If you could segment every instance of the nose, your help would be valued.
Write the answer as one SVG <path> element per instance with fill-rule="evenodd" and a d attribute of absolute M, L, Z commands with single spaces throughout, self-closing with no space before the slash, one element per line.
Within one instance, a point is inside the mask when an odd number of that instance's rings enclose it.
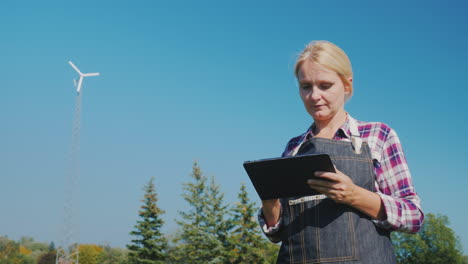
<path fill-rule="evenodd" d="M 320 100 L 321 96 L 321 91 L 315 87 L 313 87 L 310 91 L 309 96 L 311 100 L 316 101 Z"/>

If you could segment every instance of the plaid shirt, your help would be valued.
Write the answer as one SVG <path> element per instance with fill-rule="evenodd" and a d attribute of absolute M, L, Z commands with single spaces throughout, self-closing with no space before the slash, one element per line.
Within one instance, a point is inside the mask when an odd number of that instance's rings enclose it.
<path fill-rule="evenodd" d="M 377 122 L 367 122 L 357 121 L 360 134 L 362 139 L 368 143 L 374 163 L 374 168 L 376 177 L 375 186 L 375 191 L 381 198 L 387 218 L 381 221 L 377 220 L 373 220 L 377 226 L 390 230 L 398 230 L 412 233 L 416 233 L 421 229 L 424 217 L 421 207 L 419 198 L 412 183 L 411 175 L 402 148 L 400 141 L 395 131 L 385 124 Z M 297 137 L 292 138 L 288 143 L 282 157 L 290 156 L 294 149 L 307 139 L 314 136 L 313 132 L 315 124 L 313 124 L 305 133 Z M 259 222 L 264 232 L 271 241 L 279 242 L 278 234 L 282 227 L 282 223 L 281 219 L 274 227 L 267 228 L 260 208 L 258 216 Z M 351 136 L 348 119 L 337 131 L 333 139 L 338 140 L 350 141 Z"/>

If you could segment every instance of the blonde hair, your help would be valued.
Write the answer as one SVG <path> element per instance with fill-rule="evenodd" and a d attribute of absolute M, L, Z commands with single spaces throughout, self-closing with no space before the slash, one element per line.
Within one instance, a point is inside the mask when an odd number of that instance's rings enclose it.
<path fill-rule="evenodd" d="M 346 100 L 349 100 L 353 93 L 353 85 L 348 79 L 352 77 L 352 68 L 351 63 L 348 57 L 344 51 L 334 44 L 328 41 L 321 40 L 319 41 L 312 41 L 306 45 L 306 47 L 299 55 L 297 59 L 295 64 L 294 71 L 296 78 L 298 78 L 298 73 L 303 62 L 307 60 L 311 60 L 327 68 L 336 72 L 342 80 L 345 87 L 348 87 L 349 94 L 347 95 Z"/>

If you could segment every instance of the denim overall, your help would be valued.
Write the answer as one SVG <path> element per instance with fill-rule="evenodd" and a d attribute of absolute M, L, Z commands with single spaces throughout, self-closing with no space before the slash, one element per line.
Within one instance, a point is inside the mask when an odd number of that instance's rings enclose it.
<path fill-rule="evenodd" d="M 323 195 L 301 197 L 293 197 L 281 200 L 283 211 L 282 215 L 284 227 L 281 237 L 282 243 L 279 253 L 277 263 L 305 264 L 318 263 L 335 263 L 344 264 L 348 263 L 383 264 L 396 263 L 393 247 L 389 236 L 390 232 L 375 226 L 369 217 L 349 206 L 337 203 Z M 357 127 L 356 121 L 350 117 L 349 122 L 352 138 L 352 142 L 325 139 L 313 137 L 304 142 L 292 155 L 298 155 L 318 153 L 326 153 L 330 155 L 335 166 L 346 175 L 350 177 L 355 184 L 370 191 L 374 191 L 374 185 L 375 177 L 373 163 L 369 147 L 366 142 L 362 142 Z"/>

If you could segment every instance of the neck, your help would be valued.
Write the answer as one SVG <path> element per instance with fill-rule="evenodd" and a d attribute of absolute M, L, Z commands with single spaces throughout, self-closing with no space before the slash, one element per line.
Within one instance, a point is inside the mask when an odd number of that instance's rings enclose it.
<path fill-rule="evenodd" d="M 335 114 L 332 118 L 325 120 L 314 120 L 316 129 L 315 132 L 315 136 L 327 138 L 333 138 L 333 137 L 340 126 L 345 122 L 347 117 L 347 113 L 343 110 Z"/>

